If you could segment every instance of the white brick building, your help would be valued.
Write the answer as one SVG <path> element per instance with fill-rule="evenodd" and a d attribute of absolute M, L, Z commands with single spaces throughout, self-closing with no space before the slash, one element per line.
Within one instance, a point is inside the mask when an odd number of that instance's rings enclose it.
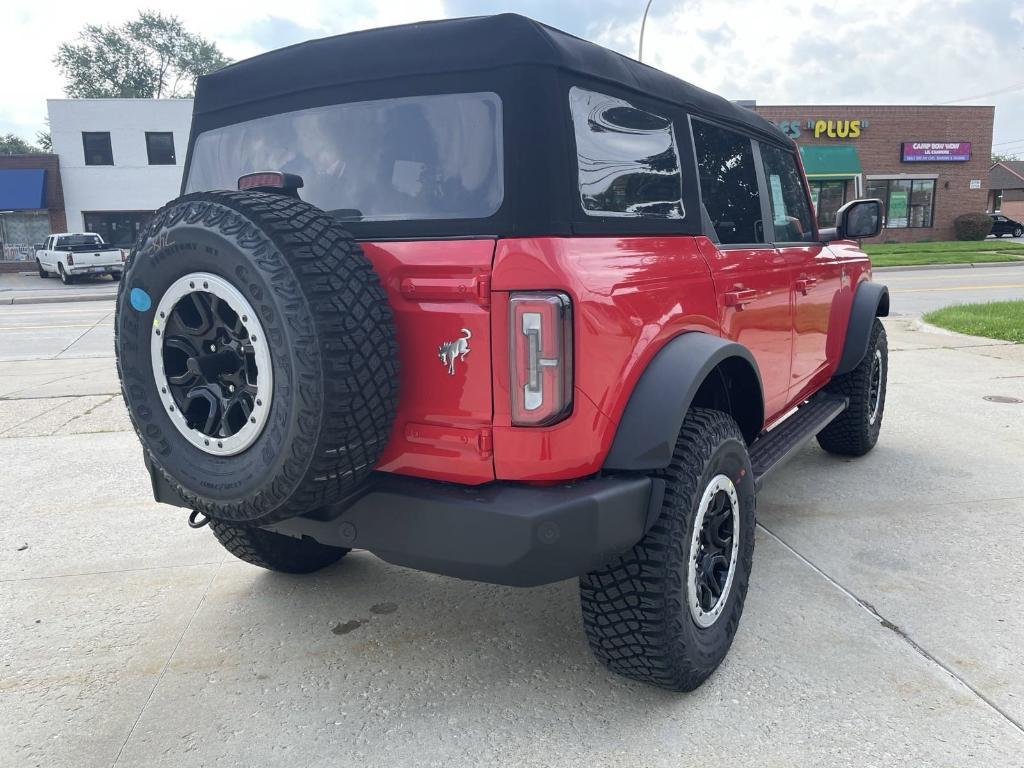
<path fill-rule="evenodd" d="M 90 231 L 99 233 L 110 243 L 129 246 L 150 214 L 179 193 L 192 113 L 192 99 L 52 99 L 47 101 L 53 152 L 59 156 L 68 231 Z"/>

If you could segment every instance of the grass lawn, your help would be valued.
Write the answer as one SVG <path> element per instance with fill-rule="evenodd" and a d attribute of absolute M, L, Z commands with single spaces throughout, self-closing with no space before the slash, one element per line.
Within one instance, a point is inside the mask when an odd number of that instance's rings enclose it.
<path fill-rule="evenodd" d="M 981 241 L 955 241 L 922 243 L 870 244 L 864 246 L 875 267 L 890 266 L 995 262 L 1012 262 L 1024 258 L 1024 244 L 996 239 Z"/>
<path fill-rule="evenodd" d="M 925 322 L 953 331 L 971 335 L 1024 343 L 1024 300 L 1018 300 L 951 306 L 931 312 L 924 316 Z"/>

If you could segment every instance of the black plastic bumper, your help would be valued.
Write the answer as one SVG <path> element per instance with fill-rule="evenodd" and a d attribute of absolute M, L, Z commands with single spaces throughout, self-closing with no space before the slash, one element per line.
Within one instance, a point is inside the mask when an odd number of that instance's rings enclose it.
<path fill-rule="evenodd" d="M 366 493 L 346 507 L 326 510 L 318 518 L 301 517 L 275 523 L 265 528 L 294 537 L 306 536 L 327 545 L 365 549 L 394 564 L 471 580 L 515 586 L 535 586 L 577 576 L 601 566 L 640 540 L 660 509 L 664 486 L 646 477 L 603 477 L 548 488 L 507 483 L 467 487 L 386 475 L 376 481 Z"/>

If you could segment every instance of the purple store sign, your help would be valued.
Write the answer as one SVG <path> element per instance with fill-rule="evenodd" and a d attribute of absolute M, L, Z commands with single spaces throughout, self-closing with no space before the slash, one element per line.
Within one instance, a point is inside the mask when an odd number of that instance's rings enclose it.
<path fill-rule="evenodd" d="M 901 162 L 925 162 L 932 161 L 961 162 L 971 160 L 971 142 L 902 142 Z"/>

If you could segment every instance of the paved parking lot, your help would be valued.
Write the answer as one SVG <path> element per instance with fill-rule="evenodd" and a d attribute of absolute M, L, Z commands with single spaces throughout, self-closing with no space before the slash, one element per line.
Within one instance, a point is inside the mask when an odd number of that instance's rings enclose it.
<path fill-rule="evenodd" d="M 920 332 L 909 317 L 888 320 L 892 357 L 885 428 L 878 449 L 861 460 L 842 460 L 809 446 L 761 495 L 753 583 L 736 643 L 724 666 L 694 695 L 672 695 L 612 676 L 591 659 L 581 634 L 574 582 L 524 590 L 474 584 L 400 569 L 359 552 L 311 578 L 271 574 L 226 557 L 207 530 L 189 531 L 181 511 L 154 503 L 118 392 L 111 350 L 110 302 L 0 308 L 0 490 L 5 501 L 0 544 L 0 764 L 15 766 L 155 766 L 518 765 L 1015 766 L 1024 764 L 1024 595 L 1024 404 L 989 402 L 985 395 L 1024 398 L 1024 347 Z"/>

